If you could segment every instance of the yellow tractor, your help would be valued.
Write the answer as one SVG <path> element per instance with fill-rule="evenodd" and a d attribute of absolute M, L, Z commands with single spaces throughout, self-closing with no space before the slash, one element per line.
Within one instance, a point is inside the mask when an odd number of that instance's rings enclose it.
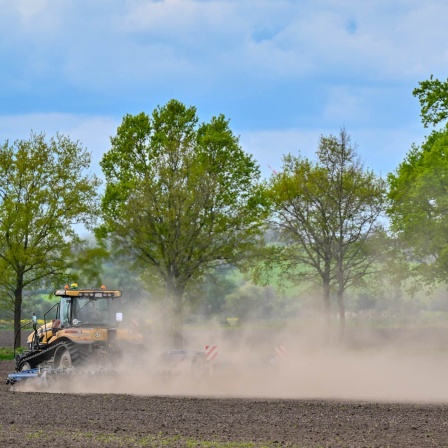
<path fill-rule="evenodd" d="M 121 290 L 108 290 L 103 286 L 97 289 L 79 289 L 75 283 L 62 289 L 56 290 L 53 294 L 60 299 L 44 316 L 44 325 L 37 329 L 37 316 L 33 316 L 33 331 L 27 339 L 28 351 L 16 356 L 16 371 L 20 372 L 51 364 L 54 369 L 73 367 L 88 363 L 102 364 L 130 350 L 141 347 L 143 343 L 143 337 L 136 328 L 130 329 L 119 328 L 122 321 L 122 313 L 116 311 L 116 302 L 122 295 Z M 48 322 L 46 315 L 54 316 Z"/>

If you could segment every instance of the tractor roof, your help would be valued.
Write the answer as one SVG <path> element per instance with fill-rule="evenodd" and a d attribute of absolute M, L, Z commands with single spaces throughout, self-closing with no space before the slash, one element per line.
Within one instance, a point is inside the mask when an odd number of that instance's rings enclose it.
<path fill-rule="evenodd" d="M 95 289 L 59 289 L 54 292 L 54 295 L 59 296 L 77 297 L 94 298 L 100 298 L 121 297 L 123 291 L 117 290 Z"/>

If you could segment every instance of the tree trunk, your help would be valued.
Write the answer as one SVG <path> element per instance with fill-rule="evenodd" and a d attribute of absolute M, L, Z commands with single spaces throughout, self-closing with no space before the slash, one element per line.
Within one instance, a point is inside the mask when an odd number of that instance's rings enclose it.
<path fill-rule="evenodd" d="M 324 321 L 327 328 L 331 327 L 330 326 L 331 307 L 330 306 L 330 287 L 329 282 L 323 284 L 323 309 Z"/>
<path fill-rule="evenodd" d="M 182 298 L 183 294 L 175 286 L 173 281 L 168 281 L 166 288 L 166 293 L 169 306 L 169 313 L 168 319 L 169 323 L 168 328 L 168 343 L 170 344 L 170 348 L 175 349 L 181 349 L 184 347 L 183 330 L 183 307 Z"/>
<path fill-rule="evenodd" d="M 339 341 L 342 342 L 345 336 L 345 315 L 344 292 L 344 273 L 342 255 L 338 259 L 338 284 L 337 299 L 339 318 Z"/>
<path fill-rule="evenodd" d="M 14 345 L 14 349 L 18 349 L 21 345 L 21 328 L 20 330 L 21 322 L 22 309 L 23 295 L 23 277 L 19 276 L 18 275 L 16 284 L 16 288 L 14 291 L 14 338 L 15 336 Z"/>
<path fill-rule="evenodd" d="M 324 344 L 328 344 L 331 338 L 330 335 L 331 313 L 330 298 L 330 279 L 328 275 L 328 278 L 324 276 L 323 283 L 323 315 L 324 321 L 323 336 L 323 340 Z"/>
<path fill-rule="evenodd" d="M 344 340 L 345 336 L 345 323 L 346 325 L 345 316 L 344 291 L 343 289 L 342 289 L 338 289 L 337 295 L 337 299 L 339 316 L 339 341 L 341 342 Z"/>

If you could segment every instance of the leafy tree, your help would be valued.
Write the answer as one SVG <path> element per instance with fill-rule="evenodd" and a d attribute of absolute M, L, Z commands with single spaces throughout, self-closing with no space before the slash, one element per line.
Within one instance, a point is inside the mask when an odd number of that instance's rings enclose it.
<path fill-rule="evenodd" d="M 412 292 L 424 285 L 432 287 L 438 281 L 445 281 L 448 270 L 448 229 L 446 222 L 448 203 L 446 197 L 448 187 L 447 182 L 448 165 L 447 161 L 448 143 L 448 131 L 446 127 L 440 130 L 433 131 L 420 146 L 414 144 L 395 172 L 388 175 L 390 205 L 388 212 L 394 230 L 400 242 L 406 249 L 408 265 L 407 274 L 413 278 Z M 430 76 L 429 80 L 422 81 L 412 93 L 420 100 L 422 121 L 425 127 L 431 125 L 435 126 L 448 119 L 448 80 L 444 82 Z"/>
<path fill-rule="evenodd" d="M 372 235 L 378 222 L 378 218 L 385 212 L 385 182 L 371 171 L 365 169 L 356 152 L 356 148 L 351 143 L 349 136 L 343 128 L 338 137 L 321 137 L 317 154 L 320 163 L 326 171 L 329 189 L 327 195 L 330 207 L 334 214 L 331 218 L 332 235 L 334 251 L 337 291 L 337 299 L 342 331 L 345 325 L 345 315 L 344 292 L 347 287 L 361 280 L 371 271 L 376 259 L 375 253 L 370 250 L 368 240 Z"/>
<path fill-rule="evenodd" d="M 415 96 L 419 99 L 421 107 L 421 113 L 422 121 L 425 127 L 431 124 L 434 126 L 448 119 L 448 81 L 442 81 L 435 79 L 431 75 L 430 79 L 420 82 L 418 87 L 414 89 L 413 94 Z"/>
<path fill-rule="evenodd" d="M 360 161 L 347 133 L 343 128 L 338 136 L 321 137 L 317 153 L 317 162 L 313 162 L 301 156 L 288 155 L 284 157 L 284 165 L 280 173 L 273 175 L 270 184 L 270 195 L 272 202 L 276 226 L 285 245 L 281 252 L 287 271 L 298 273 L 300 277 L 317 277 L 322 287 L 322 295 L 325 314 L 328 321 L 330 313 L 330 292 L 335 286 L 340 320 L 341 337 L 345 327 L 344 291 L 352 284 L 359 281 L 370 272 L 375 258 L 368 248 L 367 242 L 380 215 L 384 210 L 385 189 L 384 182 L 370 171 L 365 169 Z"/>
<path fill-rule="evenodd" d="M 24 289 L 38 287 L 60 279 L 67 267 L 73 240 L 77 239 L 72 225 L 91 223 L 96 211 L 96 192 L 99 182 L 94 176 L 82 173 L 90 166 L 90 155 L 79 144 L 61 135 L 46 140 L 45 135 L 32 133 L 29 140 L 17 140 L 12 144 L 6 141 L 0 147 L 0 286 L 5 297 L 9 297 L 9 302 L 14 311 L 14 330 L 19 331 Z"/>
<path fill-rule="evenodd" d="M 69 268 L 67 272 L 68 276 L 66 283 L 70 283 L 74 281 L 81 284 L 85 287 L 97 288 L 104 283 L 104 263 L 108 261 L 110 254 L 104 245 L 96 245 L 93 241 L 85 240 L 78 240 L 73 242 L 71 250 L 71 255 L 68 266 Z M 116 269 L 122 269 L 122 265 Z"/>
<path fill-rule="evenodd" d="M 413 145 L 405 159 L 398 167 L 395 172 L 388 175 L 390 205 L 388 213 L 391 220 L 392 228 L 407 248 L 408 258 L 412 263 L 411 274 L 417 274 L 426 284 L 431 285 L 436 281 L 445 281 L 448 269 L 448 130 L 432 131 L 421 146 Z"/>
<path fill-rule="evenodd" d="M 221 265 L 207 275 L 195 290 L 189 290 L 189 296 L 191 299 L 192 310 L 198 316 L 202 316 L 206 318 L 220 317 L 224 317 L 225 303 L 226 305 L 225 297 L 234 292 L 240 287 L 243 281 L 235 274 L 236 270 L 232 266 L 226 265 Z"/>
<path fill-rule="evenodd" d="M 106 180 L 106 189 L 102 204 L 105 222 L 102 233 L 109 232 L 116 246 L 134 255 L 137 265 L 146 266 L 156 285 L 163 285 L 165 299 L 171 315 L 171 333 L 177 333 L 176 343 L 180 341 L 179 333 L 182 327 L 183 299 L 187 287 L 200 278 L 210 269 L 225 262 L 237 263 L 248 254 L 251 248 L 256 244 L 265 209 L 260 189 L 258 185 L 259 169 L 253 159 L 243 151 L 229 127 L 229 121 L 222 115 L 212 118 L 210 122 L 200 124 L 194 107 L 187 107 L 176 100 L 171 100 L 165 106 L 156 108 L 150 117 L 145 113 L 125 116 L 115 136 L 111 138 L 111 149 L 104 155 L 101 164 Z"/>
<path fill-rule="evenodd" d="M 246 321 L 264 319 L 270 319 L 278 316 L 281 312 L 284 305 L 277 296 L 275 289 L 271 286 L 262 287 L 247 283 L 234 292 L 226 295 L 226 306 L 228 317 L 236 317 L 242 322 Z"/>
<path fill-rule="evenodd" d="M 334 278 L 334 250 L 332 242 L 332 232 L 331 225 L 332 209 L 325 196 L 328 186 L 325 172 L 321 167 L 300 155 L 296 157 L 288 153 L 283 159 L 283 166 L 280 172 L 271 178 L 269 189 L 274 219 L 272 224 L 279 234 L 281 245 L 272 247 L 273 254 L 264 259 L 282 263 L 283 275 L 291 279 L 298 278 L 304 280 L 318 281 L 322 288 L 322 296 L 324 312 L 328 321 L 330 316 L 330 293 L 332 282 Z"/>

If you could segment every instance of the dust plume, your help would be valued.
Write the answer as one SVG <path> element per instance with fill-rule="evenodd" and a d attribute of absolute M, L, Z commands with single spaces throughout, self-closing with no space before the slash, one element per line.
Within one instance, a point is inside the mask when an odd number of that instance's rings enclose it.
<path fill-rule="evenodd" d="M 303 399 L 336 399 L 351 400 L 448 402 L 448 389 L 445 384 L 448 373 L 448 330 L 369 330 L 355 329 L 349 331 L 344 344 L 330 344 L 322 339 L 315 325 L 307 329 L 260 329 L 244 330 L 240 328 L 225 329 L 217 328 L 188 330 L 186 334 L 187 348 L 185 353 L 168 362 L 163 357 L 165 347 L 156 340 L 148 340 L 144 351 L 113 367 L 113 375 L 78 375 L 68 379 L 56 379 L 46 391 L 63 393 L 106 393 L 150 395 L 280 398 Z M 194 355 L 205 351 L 205 346 L 217 345 L 218 357 L 212 361 L 206 361 L 200 375 L 195 375 L 192 366 Z M 29 383 L 17 390 L 34 390 L 35 386 Z"/>

